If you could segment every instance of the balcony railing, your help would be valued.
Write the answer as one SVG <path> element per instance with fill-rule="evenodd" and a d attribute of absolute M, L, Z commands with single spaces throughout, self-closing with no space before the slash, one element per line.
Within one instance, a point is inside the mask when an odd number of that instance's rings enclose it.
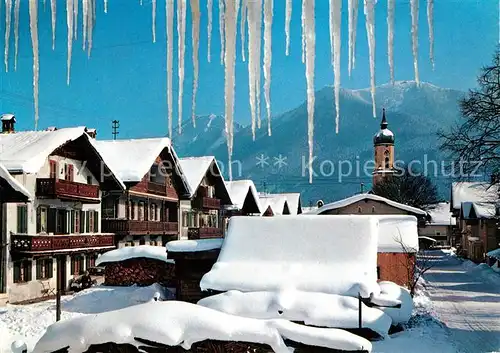
<path fill-rule="evenodd" d="M 141 221 L 137 220 L 113 219 L 102 219 L 102 228 L 103 232 L 115 233 L 121 235 L 148 234 L 169 235 L 178 233 L 178 223 L 176 222 Z"/>
<path fill-rule="evenodd" d="M 164 196 L 174 199 L 178 199 L 178 196 L 176 190 L 172 187 L 170 187 L 164 184 L 152 182 L 147 182 L 147 192 L 153 194 Z"/>
<path fill-rule="evenodd" d="M 59 179 L 49 178 L 38 178 L 36 183 L 36 196 L 42 197 L 64 198 L 66 197 L 88 199 L 99 199 L 99 186 L 86 184 Z"/>
<path fill-rule="evenodd" d="M 199 239 L 218 238 L 223 237 L 223 231 L 221 228 L 209 227 L 203 227 L 199 228 L 188 228 L 188 239 L 193 240 Z"/>
<path fill-rule="evenodd" d="M 15 252 L 35 252 L 61 250 L 67 250 L 85 248 L 89 248 L 110 247 L 115 245 L 114 240 L 114 236 L 111 234 L 87 235 L 69 235 L 65 236 L 53 235 L 25 235 L 13 234 L 11 237 L 11 250 Z"/>
<path fill-rule="evenodd" d="M 221 208 L 221 200 L 219 199 L 207 197 L 200 197 L 196 199 L 195 198 L 193 207 L 199 209 L 215 209 L 217 210 Z"/>

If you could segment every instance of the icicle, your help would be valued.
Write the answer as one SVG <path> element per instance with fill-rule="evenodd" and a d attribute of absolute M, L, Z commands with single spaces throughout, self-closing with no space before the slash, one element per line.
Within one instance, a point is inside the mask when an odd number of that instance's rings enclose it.
<path fill-rule="evenodd" d="M 373 113 L 373 117 L 376 117 L 376 110 L 375 93 L 376 89 L 375 70 L 375 47 L 376 43 L 375 40 L 375 7 L 377 0 L 364 0 L 364 11 L 366 19 L 365 20 L 366 29 L 368 40 L 369 55 L 370 69 L 370 73 L 371 93 Z"/>
<path fill-rule="evenodd" d="M 152 29 L 153 43 L 157 42 L 156 41 L 156 0 L 152 0 Z"/>
<path fill-rule="evenodd" d="M 289 54 L 290 38 L 290 27 L 292 12 L 292 0 L 286 0 L 286 4 L 285 13 L 286 13 L 285 24 L 286 45 L 286 56 L 290 55 Z"/>
<path fill-rule="evenodd" d="M 358 0 L 348 0 L 348 32 L 349 30 L 348 39 L 348 68 L 349 78 L 351 75 L 351 73 L 354 68 L 355 60 L 355 48 L 356 40 L 357 24 L 357 20 L 358 8 L 359 4 Z"/>
<path fill-rule="evenodd" d="M 37 4 L 38 0 L 29 0 L 30 29 L 31 35 L 33 55 L 33 91 L 34 99 L 35 121 L 35 129 L 36 131 L 38 126 L 39 112 L 38 92 L 39 90 L 39 58 L 38 35 L 38 13 Z"/>
<path fill-rule="evenodd" d="M 235 79 L 236 38 L 236 32 L 238 7 L 235 1 L 227 1 L 225 9 L 224 33 L 225 35 L 225 58 L 224 62 L 225 66 L 225 126 L 227 138 L 229 174 L 229 180 L 232 180 L 232 164 L 233 142 L 234 135 L 233 130 L 234 101 Z"/>
<path fill-rule="evenodd" d="M 213 0 L 207 0 L 207 14 L 208 12 L 207 33 L 208 38 L 207 41 L 207 58 L 208 62 L 211 62 L 211 43 L 212 29 L 213 9 Z"/>
<path fill-rule="evenodd" d="M 261 57 L 262 19 L 262 0 L 258 1 L 256 24 L 256 46 L 255 53 L 257 60 L 254 61 L 255 66 L 254 70 L 255 74 L 255 88 L 256 106 L 257 126 L 260 130 L 261 126 L 261 93 L 260 89 L 261 85 L 261 78 L 260 63 Z"/>
<path fill-rule="evenodd" d="M 198 57 L 199 49 L 200 21 L 200 5 L 199 0 L 190 0 L 191 7 L 192 19 L 192 37 L 193 55 L 192 53 L 193 61 L 193 82 L 192 105 L 192 122 L 194 127 L 196 127 L 196 98 L 198 86 L 199 61 Z"/>
<path fill-rule="evenodd" d="M 186 0 L 177 0 L 177 22 L 178 44 L 178 75 L 179 79 L 178 84 L 179 84 L 178 95 L 178 131 L 180 135 L 182 132 L 183 94 L 184 79 L 185 71 L 184 60 L 185 62 L 185 40 L 186 18 Z"/>
<path fill-rule="evenodd" d="M 78 27 L 78 20 L 79 4 L 79 0 L 74 0 L 73 6 L 74 14 L 74 19 L 73 23 L 74 31 L 74 37 L 75 41 L 77 39 Z"/>
<path fill-rule="evenodd" d="M 387 20 L 388 30 L 388 61 L 390 72 L 390 80 L 393 85 L 395 80 L 394 77 L 394 24 L 395 4 L 395 0 L 388 0 Z"/>
<path fill-rule="evenodd" d="M 67 38 L 67 85 L 71 84 L 70 83 L 71 62 L 72 56 L 72 45 L 74 32 L 73 25 L 74 15 L 73 4 L 74 4 L 73 0 L 66 0 L 67 22 L 67 27 L 68 31 Z"/>
<path fill-rule="evenodd" d="M 6 10 L 5 8 L 6 13 L 5 18 L 6 25 L 5 34 L 5 45 L 4 56 L 4 60 L 6 71 L 7 72 L 8 72 L 8 68 L 9 46 L 10 40 L 11 24 L 12 4 L 12 0 L 5 0 Z"/>
<path fill-rule="evenodd" d="M 313 157 L 314 120 L 315 98 L 315 87 L 314 83 L 315 69 L 315 51 L 316 47 L 315 28 L 315 0 L 303 0 L 303 9 L 305 10 L 304 17 L 304 31 L 303 35 L 306 41 L 306 70 L 307 92 L 308 131 L 309 161 L 309 182 L 312 183 L 313 171 L 312 167 Z"/>
<path fill-rule="evenodd" d="M 433 70 L 434 70 L 435 65 L 434 58 L 434 0 L 427 0 L 427 16 L 429 35 L 429 55 Z M 499 1 L 499 5 L 500 7 L 500 3 Z"/>
<path fill-rule="evenodd" d="M 221 45 L 220 58 L 221 65 L 225 64 L 224 63 L 224 53 L 225 49 L 224 48 L 225 44 L 224 29 L 225 27 L 224 0 L 219 0 L 219 23 L 220 41 Z"/>
<path fill-rule="evenodd" d="M 302 63 L 305 63 L 305 47 L 306 43 L 305 32 L 305 16 L 306 8 L 305 10 L 306 2 L 303 0 L 302 3 L 301 23 L 302 27 L 302 35 L 301 39 L 302 43 Z"/>
<path fill-rule="evenodd" d="M 174 11 L 174 0 L 166 0 L 166 28 L 167 50 L 166 60 L 167 82 L 167 99 L 168 121 L 168 125 L 169 137 L 172 138 L 172 131 L 173 109 L 173 99 L 172 95 L 173 85 L 173 47 L 174 35 L 173 31 Z"/>
<path fill-rule="evenodd" d="M 107 13 L 108 11 L 108 0 L 104 0 L 104 13 Z"/>
<path fill-rule="evenodd" d="M 17 70 L 17 60 L 18 54 L 19 34 L 19 16 L 20 4 L 20 0 L 15 0 L 14 11 L 14 27 L 15 47 L 15 54 L 14 69 Z"/>
<path fill-rule="evenodd" d="M 257 56 L 257 48 L 260 38 L 257 33 L 257 24 L 258 22 L 257 17 L 259 16 L 258 9 L 262 5 L 261 0 L 249 0 L 247 4 L 248 26 L 248 52 L 249 50 L 248 59 L 249 85 L 249 99 L 251 115 L 253 140 L 255 140 L 256 124 L 257 117 L 256 108 L 256 73 L 260 71 L 260 54 Z"/>
<path fill-rule="evenodd" d="M 242 0 L 241 9 L 241 20 L 240 24 L 241 42 L 241 53 L 243 62 L 247 61 L 246 60 L 245 55 L 245 42 L 246 26 L 247 8 L 248 4 L 248 0 Z"/>
<path fill-rule="evenodd" d="M 418 61 L 418 20 L 419 4 L 419 0 L 410 0 L 411 11 L 412 25 L 412 31 L 411 29 L 412 37 L 412 48 L 414 64 L 415 80 L 418 87 L 420 84 L 419 74 Z"/>
<path fill-rule="evenodd" d="M 331 49 L 332 63 L 334 71 L 334 92 L 336 111 L 336 119 L 335 123 L 336 127 L 336 133 L 339 133 L 340 110 L 340 84 L 341 80 L 340 75 L 341 43 L 341 20 L 342 0 L 330 0 L 330 33 Z"/>
<path fill-rule="evenodd" d="M 87 36 L 88 28 L 87 30 L 88 22 L 88 2 L 91 0 L 82 0 L 83 16 L 82 20 L 83 24 L 83 50 L 87 49 L 86 48 Z"/>
<path fill-rule="evenodd" d="M 51 14 L 52 34 L 52 47 L 53 51 L 55 49 L 56 29 L 56 20 L 57 16 L 56 11 L 56 0 L 51 0 L 50 2 L 51 10 Z"/>
<path fill-rule="evenodd" d="M 93 32 L 95 16 L 95 0 L 88 0 L 88 5 L 87 26 L 87 31 L 88 31 L 87 35 L 88 53 L 88 57 L 90 57 L 93 43 Z"/>
<path fill-rule="evenodd" d="M 264 72 L 264 95 L 266 104 L 268 127 L 268 135 L 271 136 L 271 103 L 270 96 L 271 74 L 272 52 L 272 34 L 273 12 L 273 0 L 264 0 L 264 62 L 263 68 Z"/>

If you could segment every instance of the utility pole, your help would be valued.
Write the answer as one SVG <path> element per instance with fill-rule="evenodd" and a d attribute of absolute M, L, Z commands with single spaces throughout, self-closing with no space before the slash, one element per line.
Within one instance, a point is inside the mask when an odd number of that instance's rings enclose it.
<path fill-rule="evenodd" d="M 61 317 L 61 291 L 63 286 L 62 281 L 62 261 L 65 261 L 64 260 L 60 254 L 56 258 L 57 268 L 56 289 L 56 321 L 60 321 Z"/>
<path fill-rule="evenodd" d="M 117 135 L 119 134 L 118 129 L 120 127 L 119 125 L 119 121 L 117 120 L 113 120 L 112 123 L 112 130 L 113 140 L 116 140 Z"/>

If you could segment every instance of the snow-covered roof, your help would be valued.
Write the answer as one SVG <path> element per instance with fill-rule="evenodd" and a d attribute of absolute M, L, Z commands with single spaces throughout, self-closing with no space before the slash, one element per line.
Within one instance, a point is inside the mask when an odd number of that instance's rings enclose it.
<path fill-rule="evenodd" d="M 452 226 L 456 225 L 456 219 L 453 215 L 450 209 L 450 202 L 443 202 L 436 204 L 434 208 L 427 211 L 430 217 L 429 225 L 437 225 Z"/>
<path fill-rule="evenodd" d="M 493 250 L 489 252 L 486 254 L 488 257 L 492 257 L 496 258 L 500 260 L 500 248 Z"/>
<path fill-rule="evenodd" d="M 233 203 L 240 211 L 243 207 L 246 198 L 249 192 L 255 200 L 255 202 L 260 210 L 259 198 L 257 190 L 253 181 L 251 180 L 237 180 L 225 182 L 226 187 Z"/>
<path fill-rule="evenodd" d="M 2 114 L 0 120 L 3 121 L 8 121 L 14 119 L 15 121 L 15 116 L 14 114 L 6 113 L 7 114 Z"/>
<path fill-rule="evenodd" d="M 418 239 L 418 221 L 416 217 L 404 215 L 382 215 L 378 216 L 372 216 L 378 218 L 379 222 L 378 247 L 378 252 L 387 253 L 396 253 L 407 252 L 411 253 L 418 252 L 419 248 Z"/>
<path fill-rule="evenodd" d="M 419 236 L 418 239 L 421 240 L 427 240 L 432 242 L 436 242 L 437 240 L 433 238 L 426 236 Z"/>
<path fill-rule="evenodd" d="M 463 202 L 461 207 L 462 211 L 462 217 L 465 219 L 473 219 L 480 218 L 487 219 L 495 217 L 496 215 L 497 202 Z"/>
<path fill-rule="evenodd" d="M 84 134 L 85 127 L 62 128 L 54 131 L 23 131 L 10 134 L 0 134 L 0 161 L 9 172 L 14 172 L 37 173 L 44 164 L 51 153 L 59 147 L 70 141 L 76 140 Z"/>
<path fill-rule="evenodd" d="M 322 293 L 287 290 L 275 292 L 264 291 L 258 292 L 242 292 L 233 290 L 202 299 L 197 304 L 229 314 L 258 319 L 283 319 L 298 322 L 303 322 L 307 325 L 318 327 L 327 327 L 351 329 L 359 327 L 359 305 L 358 298 Z M 362 319 L 363 327 L 371 329 L 383 336 L 387 335 L 393 320 L 386 314 L 377 308 L 372 308 L 362 304 Z"/>
<path fill-rule="evenodd" d="M 147 258 L 154 259 L 166 262 L 173 263 L 173 260 L 167 258 L 167 251 L 165 247 L 154 246 L 148 245 L 139 245 L 141 246 L 128 247 L 124 247 L 107 252 L 98 257 L 96 261 L 97 266 L 101 264 L 124 261 L 129 259 L 136 258 Z"/>
<path fill-rule="evenodd" d="M 86 352 L 90 346 L 111 342 L 146 347 L 147 341 L 169 346 L 179 346 L 188 351 L 193 343 L 209 340 L 247 342 L 266 344 L 276 353 L 289 353 L 290 349 L 285 345 L 284 338 L 308 345 L 347 351 L 371 351 L 372 345 L 368 340 L 343 330 L 309 327 L 284 320 L 259 320 L 231 315 L 191 303 L 174 301 L 152 302 L 131 306 L 127 308 L 94 315 L 88 315 L 58 322 L 50 326 L 34 348 L 33 353 L 44 353 L 56 351 L 66 347 L 72 352 Z"/>
<path fill-rule="evenodd" d="M 327 211 L 342 208 L 362 200 L 371 200 L 385 203 L 391 206 L 405 211 L 416 215 L 420 215 L 424 216 L 428 213 L 422 210 L 408 205 L 402 204 L 380 196 L 374 194 L 365 193 L 361 194 L 358 194 L 348 198 L 331 203 L 325 205 L 317 210 L 315 214 L 322 214 Z"/>
<path fill-rule="evenodd" d="M 280 194 L 285 196 L 289 207 L 290 214 L 293 215 L 301 214 L 302 212 L 301 199 L 301 194 L 299 193 L 282 193 L 284 194 Z"/>
<path fill-rule="evenodd" d="M 245 292 L 254 291 L 276 291 L 284 288 L 316 292 L 357 296 L 359 291 L 365 297 L 377 290 L 377 252 L 378 218 L 371 216 L 351 216 L 321 217 L 315 216 L 289 216 L 269 217 L 230 217 L 228 230 L 217 262 L 201 280 L 200 285 L 202 290 L 212 289 L 217 291 L 238 290 Z"/>
<path fill-rule="evenodd" d="M 486 182 L 453 182 L 452 185 L 452 205 L 454 210 L 459 210 L 463 202 L 484 202 L 489 203 L 496 202 L 499 198 L 499 189 L 498 185 L 492 185 Z"/>
<path fill-rule="evenodd" d="M 316 214 L 316 212 L 318 209 L 318 207 L 316 206 L 302 206 L 302 214 L 306 215 L 307 214 Z"/>
<path fill-rule="evenodd" d="M 219 249 L 222 247 L 223 239 L 221 238 L 217 238 L 213 239 L 188 240 L 177 240 L 171 241 L 166 244 L 166 248 L 167 252 L 198 252 Z"/>
<path fill-rule="evenodd" d="M 193 196 L 196 192 L 203 179 L 208 172 L 219 174 L 223 181 L 223 177 L 218 167 L 216 160 L 214 156 L 203 156 L 201 157 L 190 157 L 180 158 L 180 162 L 181 168 L 185 176 L 191 192 L 190 196 Z M 210 170 L 212 165 L 213 162 L 214 170 Z"/>
<path fill-rule="evenodd" d="M 260 208 L 261 212 L 265 212 L 268 207 L 270 206 L 272 210 L 274 215 L 283 215 L 286 208 L 290 211 L 290 206 L 287 200 L 287 196 L 284 194 L 260 194 L 259 197 Z"/>
<path fill-rule="evenodd" d="M 31 201 L 32 197 L 25 187 L 11 175 L 2 163 L 0 163 L 0 178 L 4 180 L 14 191 L 20 194 L 20 198 L 26 198 L 26 199 Z"/>
<path fill-rule="evenodd" d="M 174 163 L 173 168 L 176 168 L 188 190 L 188 182 L 183 178 L 182 171 L 178 163 L 178 158 L 171 144 L 171 140 L 165 136 L 160 138 L 129 139 L 125 140 L 92 140 L 92 142 L 102 156 L 106 163 L 113 172 L 123 182 L 139 182 L 150 170 L 156 159 L 164 149 L 168 149 L 172 156 Z"/>

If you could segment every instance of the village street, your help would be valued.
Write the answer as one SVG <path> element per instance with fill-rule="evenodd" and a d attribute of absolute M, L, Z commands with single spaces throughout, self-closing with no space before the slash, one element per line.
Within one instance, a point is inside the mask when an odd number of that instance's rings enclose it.
<path fill-rule="evenodd" d="M 437 252 L 433 255 L 436 265 L 426 273 L 425 278 L 428 284 L 427 288 L 433 303 L 436 317 L 449 328 L 451 341 L 456 347 L 458 352 L 473 353 L 500 352 L 500 274 L 496 274 L 481 266 L 466 266 L 471 263 L 462 263 L 459 259 L 441 252 Z"/>

